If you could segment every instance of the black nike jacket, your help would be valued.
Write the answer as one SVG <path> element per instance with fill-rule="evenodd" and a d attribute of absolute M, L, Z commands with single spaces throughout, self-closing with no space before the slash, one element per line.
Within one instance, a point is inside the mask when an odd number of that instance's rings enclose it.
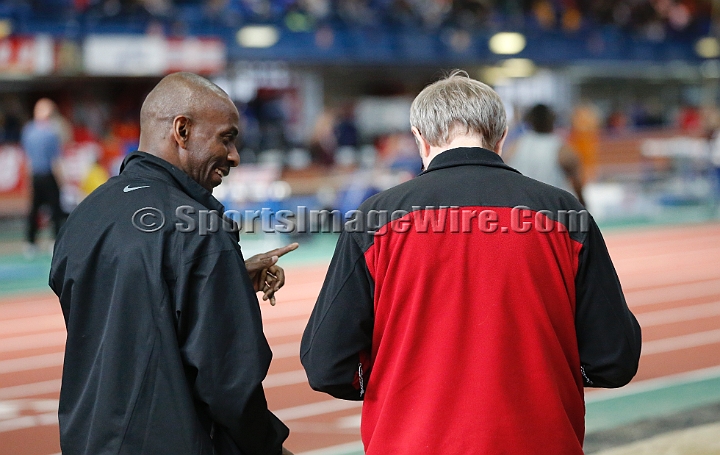
<path fill-rule="evenodd" d="M 223 211 L 222 205 L 188 175 L 161 159 L 139 151 L 127 156 L 119 176 L 112 178 L 84 200 L 70 216 L 56 240 L 49 283 L 59 298 L 68 331 L 59 410 L 62 453 L 69 455 L 227 455 L 278 455 L 289 430 L 268 410 L 262 384 L 273 356 L 263 333 L 259 305 L 244 263 L 236 234 L 221 229 L 211 232 L 176 228 L 177 207 L 187 207 L 183 213 L 197 220 L 201 209 Z"/>

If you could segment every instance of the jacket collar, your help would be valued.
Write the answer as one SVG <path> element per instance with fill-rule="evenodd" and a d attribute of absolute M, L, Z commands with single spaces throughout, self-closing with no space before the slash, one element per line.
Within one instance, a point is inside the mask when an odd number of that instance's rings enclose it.
<path fill-rule="evenodd" d="M 224 206 L 208 191 L 182 171 L 168 162 L 153 155 L 140 151 L 135 151 L 127 156 L 123 161 L 120 169 L 120 173 L 128 176 L 133 176 L 157 179 L 165 182 L 180 189 L 193 199 L 209 209 L 216 210 L 220 213 L 224 213 Z"/>
<path fill-rule="evenodd" d="M 504 163 L 501 157 L 492 151 L 484 148 L 476 147 L 460 147 L 445 151 L 436 156 L 430 163 L 427 169 L 421 173 L 421 175 L 439 169 L 467 165 L 477 165 L 503 168 L 515 172 L 519 173 L 518 171 Z"/>

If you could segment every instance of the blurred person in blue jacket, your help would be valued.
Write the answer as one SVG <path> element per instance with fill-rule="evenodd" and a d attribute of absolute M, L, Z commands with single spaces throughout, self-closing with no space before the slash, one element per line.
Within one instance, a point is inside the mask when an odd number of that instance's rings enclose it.
<path fill-rule="evenodd" d="M 34 119 L 24 126 L 21 136 L 21 144 L 28 158 L 32 180 L 31 199 L 31 205 L 27 220 L 26 241 L 27 239 L 26 256 L 32 257 L 37 250 L 36 239 L 39 226 L 38 214 L 41 206 L 48 206 L 53 224 L 54 232 L 57 236 L 66 216 L 60 205 L 60 190 L 54 174 L 54 167 L 62 151 L 62 138 L 57 125 L 52 118 L 56 110 L 56 104 L 48 98 L 42 98 L 36 102 L 34 109 Z"/>

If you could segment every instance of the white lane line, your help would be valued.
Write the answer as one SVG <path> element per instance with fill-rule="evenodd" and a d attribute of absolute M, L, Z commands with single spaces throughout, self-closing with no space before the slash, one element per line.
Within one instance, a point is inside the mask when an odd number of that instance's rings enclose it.
<path fill-rule="evenodd" d="M 64 355 L 63 351 L 58 353 L 53 353 L 21 358 L 5 360 L 0 361 L 0 374 L 11 373 L 33 370 L 43 368 L 54 367 L 63 365 Z"/>
<path fill-rule="evenodd" d="M 3 302 L 3 304 L 0 308 L 0 320 L 4 321 L 17 320 L 54 315 L 62 320 L 63 317 L 60 306 L 58 302 L 50 305 L 45 303 L 29 302 L 26 307 L 21 307 L 16 310 L 6 307 L 14 305 L 11 303 Z"/>
<path fill-rule="evenodd" d="M 720 316 L 720 301 L 710 303 L 694 305 L 655 311 L 644 313 L 639 313 L 635 315 L 642 328 L 678 322 L 688 321 L 716 316 Z"/>
<path fill-rule="evenodd" d="M 680 239 L 696 235 L 709 235 L 718 233 L 718 224 L 713 221 L 708 222 L 677 225 L 660 225 L 650 226 L 628 227 L 617 229 L 608 230 L 607 236 L 614 242 L 625 242 L 629 244 L 634 244 L 638 242 L 646 242 L 651 244 L 657 240 L 672 239 Z"/>
<path fill-rule="evenodd" d="M 281 421 L 286 421 L 327 414 L 349 409 L 353 409 L 362 407 L 362 401 L 352 401 L 333 399 L 320 402 L 312 403 L 304 405 L 272 411 Z"/>
<path fill-rule="evenodd" d="M 7 352 L 20 351 L 30 349 L 52 347 L 59 347 L 64 348 L 67 336 L 65 329 L 59 331 L 40 333 L 4 338 L 0 338 L 0 352 Z M 280 336 L 286 334 L 301 334 L 307 322 L 307 314 L 304 318 L 296 319 L 279 323 L 276 322 L 264 324 L 266 335 Z M 299 355 L 299 343 L 289 343 L 282 345 L 277 345 L 283 349 L 295 349 L 294 355 Z M 278 358 L 282 358 L 284 351 L 277 353 Z"/>
<path fill-rule="evenodd" d="M 0 388 L 0 400 L 15 399 L 50 393 L 59 393 L 61 385 L 61 379 L 51 380 Z M 263 382 L 263 386 L 267 389 L 289 385 L 302 384 L 307 384 L 307 378 L 304 370 L 293 370 L 286 372 L 269 374 Z"/>
<path fill-rule="evenodd" d="M 625 272 L 643 272 L 650 273 L 660 270 L 666 270 L 678 260 L 684 262 L 691 261 L 695 264 L 702 264 L 708 258 L 713 258 L 720 255 L 720 248 L 709 248 L 700 251 L 686 252 L 672 252 L 664 254 L 638 254 L 633 256 L 617 255 L 613 256 L 613 252 L 610 251 L 611 258 L 619 264 L 619 268 Z"/>
<path fill-rule="evenodd" d="M 720 343 L 720 329 L 707 331 L 649 341 L 642 344 L 642 355 L 649 355 L 673 351 L 712 344 Z"/>
<path fill-rule="evenodd" d="M 720 342 L 720 329 L 701 332 L 643 342 L 642 355 L 648 355 L 701 346 Z M 0 361 L 0 374 L 19 372 L 58 366 L 62 366 L 64 358 L 64 352 L 59 352 Z M 302 321 L 273 324 L 271 330 L 265 332 L 267 336 L 276 336 L 302 333 L 306 322 Z M 274 347 L 278 354 L 275 358 L 288 358 L 298 355 L 297 343 L 288 343 Z M 667 320 L 672 313 L 666 313 L 662 310 L 654 313 L 660 313 L 656 320 Z M 704 306 L 703 311 L 710 312 L 709 307 Z M 297 370 L 295 378 L 299 378 L 300 370 Z M 716 308 L 712 307 L 713 313 Z"/>
<path fill-rule="evenodd" d="M 42 309 L 52 310 L 62 316 L 62 311 L 59 300 L 48 287 L 48 294 L 38 294 L 20 298 L 12 298 L 12 301 L 3 303 L 0 314 L 10 317 L 19 317 L 28 316 L 28 312 L 40 311 Z M 48 311 L 43 311 L 44 315 Z"/>
<path fill-rule="evenodd" d="M 0 340 L 0 352 L 8 352 L 39 348 L 52 347 L 60 347 L 64 348 L 67 334 L 65 330 L 52 332 L 42 333 L 6 338 Z"/>
<path fill-rule="evenodd" d="M 717 232 L 696 235 L 692 234 L 678 238 L 661 238 L 648 242 L 633 242 L 622 246 L 618 245 L 612 245 L 611 253 L 614 253 L 636 257 L 640 255 L 659 251 L 668 252 L 677 252 L 684 253 L 707 249 L 708 245 L 714 245 L 720 237 Z"/>
<path fill-rule="evenodd" d="M 639 381 L 633 381 L 628 385 L 618 389 L 608 389 L 588 391 L 585 396 L 586 403 L 598 402 L 619 397 L 643 393 L 678 385 L 699 382 L 709 379 L 720 378 L 720 366 L 708 368 Z"/>
<path fill-rule="evenodd" d="M 299 358 L 300 354 L 300 342 L 290 342 L 292 343 L 287 343 L 275 345 L 271 344 L 271 348 L 273 353 L 273 359 L 293 358 Z"/>
<path fill-rule="evenodd" d="M 38 426 L 53 425 L 58 425 L 58 415 L 56 411 L 45 413 L 36 415 L 19 417 L 17 418 L 0 421 L 0 433 L 30 428 Z"/>
<path fill-rule="evenodd" d="M 360 414 L 355 414 L 349 416 L 343 417 L 336 419 L 336 427 L 345 429 L 348 428 L 353 428 L 360 429 L 361 425 L 362 415 Z"/>
<path fill-rule="evenodd" d="M 289 385 L 302 384 L 307 383 L 307 377 L 304 370 L 295 370 L 286 372 L 270 374 L 266 376 L 265 380 L 263 382 L 263 386 L 265 389 Z"/>
<path fill-rule="evenodd" d="M 42 332 L 44 331 L 66 329 L 62 315 L 44 315 L 24 318 L 5 320 L 0 320 L 0 333 L 3 337 L 8 335 L 26 333 Z"/>
<path fill-rule="evenodd" d="M 0 400 L 23 398 L 38 395 L 52 393 L 59 393 L 61 385 L 61 380 L 59 379 L 50 380 L 1 388 L 0 389 Z"/>
<path fill-rule="evenodd" d="M 282 303 L 283 307 L 279 308 L 281 304 L 280 302 L 276 307 L 261 305 L 262 317 L 264 321 L 279 319 L 283 318 L 300 316 L 309 317 L 317 298 L 310 299 L 306 299 L 301 302 L 287 303 Z"/>
<path fill-rule="evenodd" d="M 265 325 L 263 330 L 267 338 L 302 334 L 307 324 L 307 318 L 301 318 L 295 320 L 273 323 Z"/>
<path fill-rule="evenodd" d="M 298 300 L 310 299 L 311 298 L 315 299 L 322 285 L 327 269 L 322 271 L 322 278 L 319 280 L 309 281 L 302 283 L 286 284 L 282 289 L 278 291 L 278 303 L 285 302 L 290 302 Z M 292 276 L 286 269 L 286 276 L 292 277 Z"/>
<path fill-rule="evenodd" d="M 0 374 L 13 373 L 18 372 L 58 366 L 62 366 L 64 359 L 64 352 L 58 352 L 4 360 L 0 360 Z M 272 348 L 274 352 L 274 359 L 285 358 L 299 357 L 299 343 L 287 343 L 278 345 Z M 284 326 L 280 328 L 285 332 L 288 326 Z M 304 329 L 304 321 L 302 325 Z M 293 327 L 297 328 L 297 324 Z M 293 328 L 291 324 L 289 327 Z"/>
<path fill-rule="evenodd" d="M 720 329 L 713 330 L 643 342 L 642 355 L 648 355 L 701 346 L 720 342 Z M 46 354 L 5 360 L 0 360 L 0 374 L 12 373 L 58 366 L 62 366 L 64 358 L 64 351 Z M 266 336 L 277 336 L 303 333 L 305 321 L 300 320 L 274 324 L 270 326 L 270 330 L 266 330 Z M 274 347 L 278 353 L 275 358 L 289 358 L 299 354 L 298 349 L 298 343 L 287 343 Z M 665 313 L 671 310 L 662 310 L 662 311 L 647 313 L 657 321 L 670 320 L 676 313 Z M 716 314 L 717 309 L 715 306 L 703 305 L 700 312 Z M 298 378 L 301 370 L 297 370 L 294 377 Z M 688 315 L 686 319 L 692 319 Z"/>
<path fill-rule="evenodd" d="M 357 441 L 349 443 L 337 445 L 315 450 L 302 452 L 295 455 L 341 455 L 360 454 L 364 453 L 364 447 L 361 441 Z"/>
<path fill-rule="evenodd" d="M 705 262 L 702 263 L 703 269 L 698 270 L 693 267 L 698 265 L 698 261 L 678 261 L 672 264 L 672 268 L 655 271 L 656 270 L 649 270 L 633 272 L 624 272 L 621 268 L 621 264 L 616 264 L 616 269 L 624 290 L 630 292 L 655 287 L 661 287 L 673 284 L 683 284 L 691 282 L 706 281 L 720 278 L 720 259 L 719 261 Z"/>
<path fill-rule="evenodd" d="M 630 291 L 624 294 L 629 305 L 632 308 L 668 302 L 678 301 L 701 297 L 720 295 L 720 279 L 694 283 L 687 283 L 637 291 Z"/>

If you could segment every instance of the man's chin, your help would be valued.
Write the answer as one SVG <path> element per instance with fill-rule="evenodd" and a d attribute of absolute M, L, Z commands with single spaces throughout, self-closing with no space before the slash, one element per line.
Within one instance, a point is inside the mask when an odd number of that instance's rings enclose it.
<path fill-rule="evenodd" d="M 222 183 L 223 178 L 216 174 L 213 174 L 205 186 L 208 190 L 212 192 L 213 189 L 218 186 Z"/>

